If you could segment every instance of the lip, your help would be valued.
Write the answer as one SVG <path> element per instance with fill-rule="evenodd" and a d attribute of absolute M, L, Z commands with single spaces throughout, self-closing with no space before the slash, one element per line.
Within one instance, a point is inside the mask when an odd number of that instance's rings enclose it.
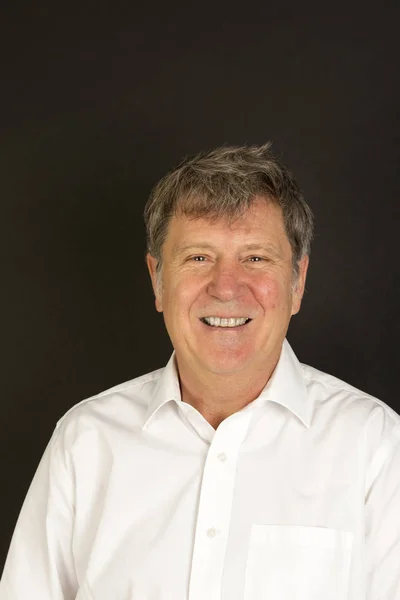
<path fill-rule="evenodd" d="M 221 314 L 210 312 L 203 315 L 201 315 L 197 318 L 201 319 L 213 317 L 223 319 L 229 319 L 233 318 L 235 319 L 244 318 L 253 320 L 254 317 L 252 317 L 247 313 L 244 311 L 241 313 L 228 315 L 226 314 Z"/>
<path fill-rule="evenodd" d="M 222 316 L 214 314 L 208 314 L 198 318 L 202 319 L 212 317 L 223 319 L 228 319 L 232 318 L 236 319 L 241 318 L 252 319 L 251 317 L 243 315 L 244 314 L 236 316 L 234 315 L 228 316 L 224 315 Z"/>
<path fill-rule="evenodd" d="M 205 318 L 206 317 L 202 317 L 198 319 L 202 324 L 210 330 L 218 331 L 228 331 L 232 332 L 243 329 L 253 321 L 253 319 L 249 317 L 245 317 L 249 320 L 243 324 L 232 327 L 214 326 L 208 324 L 201 319 Z M 218 317 L 221 318 L 244 318 L 242 317 Z M 211 316 L 215 316 L 217 315 L 213 315 Z"/>

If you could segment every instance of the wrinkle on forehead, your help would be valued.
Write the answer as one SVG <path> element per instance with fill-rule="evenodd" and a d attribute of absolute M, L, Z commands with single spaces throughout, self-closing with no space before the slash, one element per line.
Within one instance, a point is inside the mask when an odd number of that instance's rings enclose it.
<path fill-rule="evenodd" d="M 274 206 L 280 209 L 277 202 L 272 197 L 260 195 L 254 196 L 248 196 L 248 198 L 242 199 L 242 203 L 231 204 L 225 203 L 221 206 L 216 206 L 212 204 L 212 200 L 206 195 L 202 195 L 196 196 L 192 195 L 183 197 L 178 202 L 176 208 L 172 217 L 183 217 L 192 221 L 201 220 L 205 220 L 211 223 L 220 222 L 230 226 L 241 220 L 249 211 L 252 211 L 261 204 L 269 206 Z"/>
<path fill-rule="evenodd" d="M 211 219 L 202 217 L 174 216 L 170 224 L 170 239 L 172 243 L 170 247 L 174 254 L 183 252 L 189 249 L 215 249 L 222 244 L 227 247 L 237 242 L 241 249 L 258 251 L 262 250 L 280 256 L 289 252 L 291 255 L 291 246 L 286 234 L 281 209 L 275 205 L 267 204 L 263 200 L 253 204 L 241 217 L 230 220 L 225 217 Z"/>

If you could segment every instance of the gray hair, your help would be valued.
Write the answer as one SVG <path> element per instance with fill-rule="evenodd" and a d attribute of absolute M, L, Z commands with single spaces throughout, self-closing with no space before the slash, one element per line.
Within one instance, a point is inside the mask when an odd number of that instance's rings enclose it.
<path fill-rule="evenodd" d="M 211 220 L 225 218 L 230 222 L 240 217 L 251 205 L 257 197 L 261 197 L 281 207 L 286 233 L 292 249 L 292 257 L 294 276 L 298 276 L 298 262 L 304 256 L 310 254 L 310 247 L 313 234 L 313 215 L 311 209 L 304 200 L 297 183 L 291 173 L 270 152 L 270 142 L 260 146 L 223 146 L 210 151 L 185 158 L 180 164 L 168 172 L 154 187 L 146 204 L 144 213 L 147 235 L 147 250 L 157 261 L 157 273 L 162 269 L 162 248 L 166 237 L 170 219 L 176 214 L 192 218 L 206 218 Z"/>

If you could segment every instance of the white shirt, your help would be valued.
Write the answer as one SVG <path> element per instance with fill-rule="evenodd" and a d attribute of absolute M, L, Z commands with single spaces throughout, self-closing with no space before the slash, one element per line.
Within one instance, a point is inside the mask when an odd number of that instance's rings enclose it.
<path fill-rule="evenodd" d="M 0 587 L 0 600 L 312 600 L 400 600 L 400 417 L 386 405 L 331 376 L 299 363 L 286 340 L 279 362 L 267 386 L 256 400 L 222 422 L 216 432 L 197 410 L 182 401 L 173 356 L 167 366 L 77 404 L 58 423 L 30 487 L 15 530 Z"/>

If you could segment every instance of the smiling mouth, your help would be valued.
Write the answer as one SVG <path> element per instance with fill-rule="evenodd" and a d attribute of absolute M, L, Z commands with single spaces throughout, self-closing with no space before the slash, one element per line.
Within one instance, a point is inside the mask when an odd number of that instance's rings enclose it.
<path fill-rule="evenodd" d="M 203 323 L 211 327 L 233 328 L 240 327 L 249 323 L 252 319 L 246 317 L 232 318 L 209 317 L 205 317 L 200 319 Z"/>

